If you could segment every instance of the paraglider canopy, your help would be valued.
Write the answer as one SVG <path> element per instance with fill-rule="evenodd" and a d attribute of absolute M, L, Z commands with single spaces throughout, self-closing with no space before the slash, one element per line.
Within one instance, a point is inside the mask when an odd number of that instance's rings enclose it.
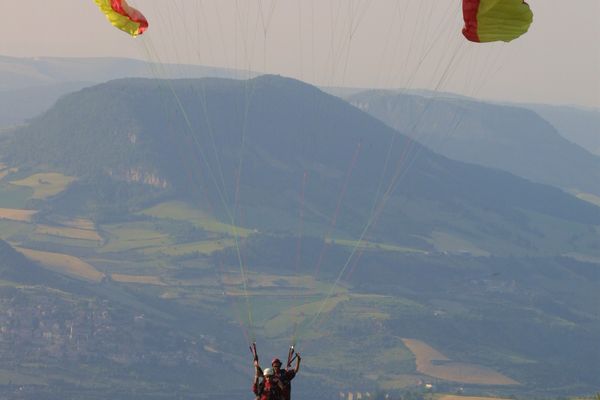
<path fill-rule="evenodd" d="M 140 11 L 128 5 L 127 0 L 94 0 L 100 9 L 106 16 L 112 25 L 134 37 L 143 33 L 148 27 L 148 21 Z"/>
<path fill-rule="evenodd" d="M 533 14 L 528 4 L 522 0 L 463 0 L 463 14 L 465 25 L 462 32 L 467 39 L 473 42 L 487 42 L 500 41 L 509 42 L 527 32 L 533 19 Z"/>

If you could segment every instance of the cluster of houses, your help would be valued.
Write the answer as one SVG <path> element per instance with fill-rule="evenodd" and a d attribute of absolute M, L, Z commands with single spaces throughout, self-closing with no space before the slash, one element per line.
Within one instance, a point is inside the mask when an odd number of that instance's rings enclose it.
<path fill-rule="evenodd" d="M 13 295 L 0 294 L 0 350 L 3 364 L 20 364 L 30 362 L 80 362 L 105 360 L 125 365 L 133 363 L 150 362 L 162 365 L 176 365 L 197 363 L 205 350 L 193 342 L 164 334 L 165 346 L 150 344 L 144 338 L 153 333 L 143 314 L 135 314 L 113 309 L 106 300 L 86 301 L 76 300 L 46 293 L 41 289 L 18 289 Z"/>

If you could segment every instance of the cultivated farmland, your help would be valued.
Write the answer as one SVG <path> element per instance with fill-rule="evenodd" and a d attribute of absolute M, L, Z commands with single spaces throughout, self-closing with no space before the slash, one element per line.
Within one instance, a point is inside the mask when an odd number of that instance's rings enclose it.
<path fill-rule="evenodd" d="M 4 219 L 23 222 L 30 222 L 32 218 L 37 212 L 36 210 L 13 209 L 5 208 L 0 208 L 0 219 Z"/>
<path fill-rule="evenodd" d="M 124 224 L 105 225 L 104 228 L 108 233 L 108 244 L 101 249 L 105 252 L 117 252 L 129 250 L 135 250 L 160 246 L 171 245 L 172 242 L 167 234 L 154 230 L 150 224 L 140 223 L 124 223 Z"/>
<path fill-rule="evenodd" d="M 99 282 L 104 278 L 104 274 L 99 271 L 90 264 L 76 257 L 64 254 L 41 251 L 19 247 L 14 248 L 31 260 L 40 264 L 41 266 L 59 273 L 68 275 L 80 279 L 93 282 Z"/>
<path fill-rule="evenodd" d="M 421 341 L 413 339 L 402 339 L 404 343 L 410 350 L 415 355 L 417 371 L 421 373 L 435 378 L 467 384 L 494 385 L 518 385 L 519 383 L 512 379 L 487 367 L 472 364 L 453 362 L 443 354 L 427 344 Z"/>
<path fill-rule="evenodd" d="M 111 274 L 111 279 L 118 282 L 125 283 L 130 283 L 145 284 L 154 285 L 165 286 L 165 283 L 161 281 L 158 277 L 154 276 L 142 275 L 136 275 L 118 274 L 114 273 L 116 274 Z"/>
<path fill-rule="evenodd" d="M 141 213 L 158 218 L 165 218 L 188 221 L 197 226 L 209 232 L 232 235 L 230 236 L 247 237 L 253 230 L 227 224 L 219 221 L 213 218 L 199 210 L 195 209 L 183 202 L 175 201 L 163 203 L 145 210 Z"/>
<path fill-rule="evenodd" d="M 381 243 L 376 243 L 363 240 L 359 241 L 343 239 L 326 239 L 326 243 L 335 244 L 352 248 L 355 248 L 363 250 L 381 250 L 386 251 L 405 252 L 409 253 L 413 252 L 416 253 L 425 254 L 426 252 L 422 250 L 414 248 L 398 246 L 397 245 Z"/>
<path fill-rule="evenodd" d="M 144 253 L 151 254 L 160 253 L 172 256 L 176 256 L 194 253 L 204 254 L 208 255 L 216 251 L 221 250 L 234 245 L 235 243 L 233 239 L 223 239 L 219 240 L 210 240 L 174 245 L 148 248 L 144 250 Z"/>
<path fill-rule="evenodd" d="M 246 277 L 246 284 L 249 288 L 260 289 L 278 288 L 287 287 L 316 288 L 317 282 L 313 276 L 306 275 L 304 276 L 292 276 L 268 274 L 257 274 L 247 270 Z M 224 284 L 230 286 L 235 286 L 239 287 L 243 284 L 243 280 L 240 274 L 224 274 L 221 278 Z"/>
<path fill-rule="evenodd" d="M 49 173 L 38 173 L 30 176 L 24 179 L 9 182 L 14 185 L 29 187 L 33 190 L 33 198 L 38 199 L 44 199 L 55 195 L 61 192 L 71 183 L 76 179 L 59 173 L 51 172 Z"/>
<path fill-rule="evenodd" d="M 72 219 L 64 218 L 60 218 L 58 221 L 60 224 L 68 227 L 81 229 L 86 230 L 95 230 L 95 226 L 93 221 L 89 219 L 85 218 L 70 218 Z"/>
<path fill-rule="evenodd" d="M 47 235 L 63 237 L 67 238 L 94 241 L 102 241 L 102 239 L 96 231 L 94 230 L 83 229 L 67 227 L 62 227 L 43 225 L 38 225 L 35 230 L 35 234 L 40 234 Z"/>

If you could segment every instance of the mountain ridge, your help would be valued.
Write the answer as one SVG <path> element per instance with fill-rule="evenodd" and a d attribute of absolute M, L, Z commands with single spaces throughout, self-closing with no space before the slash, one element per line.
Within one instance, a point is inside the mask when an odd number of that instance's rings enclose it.
<path fill-rule="evenodd" d="M 449 160 L 432 152 L 348 104 L 313 87 L 291 79 L 265 75 L 247 82 L 218 79 L 163 81 L 151 81 L 142 79 L 120 80 L 85 89 L 62 99 L 49 111 L 15 134 L 15 140 L 6 153 L 9 161 L 16 164 L 47 165 L 69 174 L 84 176 L 105 175 L 123 181 L 145 184 L 157 190 L 172 189 L 173 193 L 187 193 L 196 188 L 224 213 L 236 190 L 247 208 L 270 204 L 278 210 L 278 193 L 296 196 L 303 172 L 315 177 L 314 186 L 306 194 L 306 202 L 320 207 L 324 215 L 332 215 L 350 165 L 352 169 L 346 189 L 345 210 L 366 221 L 379 181 L 389 186 L 394 204 L 400 197 L 427 200 L 433 205 L 485 208 L 501 215 L 512 215 L 520 208 L 579 223 L 599 223 L 600 209 L 553 188 L 535 184 L 503 172 Z M 354 223 L 344 226 L 357 236 L 362 225 Z M 385 210 L 381 227 L 391 215 Z M 241 164 L 241 175 L 235 179 Z"/>
<path fill-rule="evenodd" d="M 124 79 L 85 89 L 61 99 L 55 107 L 12 134 L 12 143 L 3 147 L 8 174 L 0 183 L 0 191 L 17 181 L 29 185 L 19 197 L 39 211 L 34 221 L 15 223 L 4 234 L 25 247 L 75 256 L 111 278 L 86 285 L 69 303 L 52 294 L 42 296 L 50 307 L 58 303 L 58 318 L 49 312 L 34 331 L 37 339 L 11 350 L 19 371 L 42 379 L 60 366 L 57 381 L 35 393 L 64 393 L 102 392 L 119 399 L 150 393 L 158 398 L 209 396 L 202 389 L 218 392 L 223 370 L 231 374 L 231 392 L 247 392 L 252 370 L 246 347 L 249 337 L 258 340 L 261 354 L 281 355 L 297 332 L 307 361 L 294 387 L 295 395 L 339 399 L 339 391 L 418 390 L 417 381 L 431 378 L 415 369 L 415 357 L 400 338 L 418 338 L 462 365 L 481 365 L 523 383 L 522 387 L 468 386 L 469 393 L 493 392 L 499 396 L 536 396 L 583 392 L 598 385 L 596 339 L 600 324 L 595 306 L 599 281 L 597 264 L 583 263 L 562 255 L 598 256 L 599 209 L 556 188 L 532 182 L 503 171 L 451 160 L 431 151 L 356 108 L 313 87 L 291 79 L 267 76 L 248 81 L 215 79 L 164 81 Z M 32 192 L 48 184 L 37 172 L 59 172 L 78 178 L 58 194 L 32 200 Z M 75 332 L 92 332 L 80 338 L 85 346 L 79 351 L 66 323 L 43 333 L 64 315 L 77 322 Z M 449 394 L 466 384 L 441 378 L 439 385 Z M 20 354 L 41 355 L 34 370 Z M 37 297 L 25 297 L 24 309 L 34 313 Z M 88 358 L 88 348 L 103 356 Z M 101 365 L 90 370 L 90 361 Z"/>
<path fill-rule="evenodd" d="M 385 122 L 393 128 L 406 131 L 411 137 L 436 151 L 453 159 L 504 170 L 531 180 L 570 190 L 574 189 L 585 193 L 600 194 L 600 158 L 562 137 L 552 125 L 534 112 L 521 107 L 476 102 L 470 99 L 435 97 L 430 98 L 388 91 L 367 91 L 349 96 L 347 100 Z"/>

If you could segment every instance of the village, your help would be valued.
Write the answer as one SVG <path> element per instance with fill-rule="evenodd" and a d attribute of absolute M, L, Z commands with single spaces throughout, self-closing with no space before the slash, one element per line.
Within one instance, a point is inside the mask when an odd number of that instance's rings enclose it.
<path fill-rule="evenodd" d="M 0 346 L 3 356 L 3 365 L 17 366 L 43 359 L 51 363 L 66 362 L 94 362 L 108 361 L 122 365 L 151 362 L 159 365 L 198 364 L 202 350 L 193 340 L 181 344 L 182 339 L 173 339 L 167 335 L 163 336 L 164 346 L 155 343 L 149 344 L 145 337 L 148 329 L 144 315 L 131 313 L 118 309 L 113 309 L 107 300 L 85 300 L 70 298 L 64 294 L 49 296 L 45 289 L 37 288 L 0 287 Z M 169 345 L 171 340 L 177 340 L 177 351 L 164 350 L 174 347 Z"/>

